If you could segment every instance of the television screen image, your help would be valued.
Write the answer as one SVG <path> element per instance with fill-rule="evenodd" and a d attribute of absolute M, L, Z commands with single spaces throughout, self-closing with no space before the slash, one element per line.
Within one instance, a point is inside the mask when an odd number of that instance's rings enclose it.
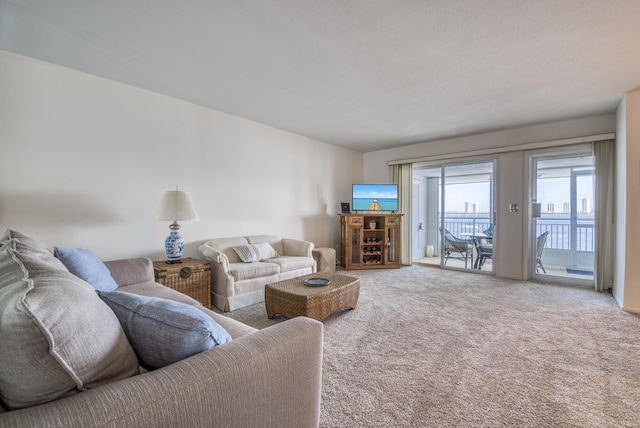
<path fill-rule="evenodd" d="M 352 210 L 357 211 L 398 211 L 398 186 L 395 184 L 353 184 L 352 193 Z"/>

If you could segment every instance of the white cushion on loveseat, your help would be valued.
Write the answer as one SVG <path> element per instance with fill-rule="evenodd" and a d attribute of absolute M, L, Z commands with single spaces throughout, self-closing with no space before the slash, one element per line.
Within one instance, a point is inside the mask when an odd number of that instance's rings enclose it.
<path fill-rule="evenodd" d="M 271 263 L 279 265 L 279 272 L 286 272 L 298 269 L 309 268 L 313 267 L 314 260 L 307 257 L 288 256 L 278 257 L 278 258 L 271 259 L 264 261 L 267 263 Z"/>
<path fill-rule="evenodd" d="M 236 281 L 242 281 L 244 280 L 270 276 L 278 274 L 280 271 L 280 267 L 277 263 L 256 262 L 252 263 L 230 263 L 230 267 L 231 273 Z"/>

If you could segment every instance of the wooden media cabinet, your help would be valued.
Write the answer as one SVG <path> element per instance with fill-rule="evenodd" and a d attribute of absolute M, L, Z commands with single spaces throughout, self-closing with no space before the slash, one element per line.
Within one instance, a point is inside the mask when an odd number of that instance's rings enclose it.
<path fill-rule="evenodd" d="M 340 224 L 340 264 L 347 270 L 382 268 L 400 268 L 401 236 L 400 229 L 402 214 L 388 214 L 368 213 L 366 214 L 339 214 Z"/>

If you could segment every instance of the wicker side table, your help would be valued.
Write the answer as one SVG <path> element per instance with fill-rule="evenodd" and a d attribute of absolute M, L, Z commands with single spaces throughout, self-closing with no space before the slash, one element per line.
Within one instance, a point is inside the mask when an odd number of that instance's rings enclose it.
<path fill-rule="evenodd" d="M 265 285 L 265 304 L 268 318 L 273 318 L 277 313 L 289 318 L 299 316 L 306 316 L 321 321 L 337 310 L 343 308 L 355 309 L 359 296 L 360 282 L 358 278 L 324 272 L 320 272 Z M 325 278 L 331 280 L 329 285 L 314 287 L 304 285 L 303 281 L 308 278 Z"/>
<path fill-rule="evenodd" d="M 211 274 L 210 265 L 208 262 L 192 258 L 183 258 L 182 263 L 172 264 L 168 264 L 164 261 L 158 261 L 153 263 L 155 280 L 159 283 L 189 296 L 197 300 L 205 307 L 211 308 Z"/>

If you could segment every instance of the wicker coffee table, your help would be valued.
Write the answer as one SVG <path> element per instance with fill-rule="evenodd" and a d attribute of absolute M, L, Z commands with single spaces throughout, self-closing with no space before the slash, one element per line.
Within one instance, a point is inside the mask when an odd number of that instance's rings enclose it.
<path fill-rule="evenodd" d="M 322 321 L 338 309 L 345 308 L 355 309 L 359 296 L 360 282 L 358 278 L 324 272 L 316 273 L 281 281 L 265 285 L 265 304 L 268 318 L 273 318 L 277 313 L 289 318 L 304 316 Z M 327 278 L 331 284 L 320 286 L 308 286 L 303 284 L 304 280 L 310 278 Z"/>

